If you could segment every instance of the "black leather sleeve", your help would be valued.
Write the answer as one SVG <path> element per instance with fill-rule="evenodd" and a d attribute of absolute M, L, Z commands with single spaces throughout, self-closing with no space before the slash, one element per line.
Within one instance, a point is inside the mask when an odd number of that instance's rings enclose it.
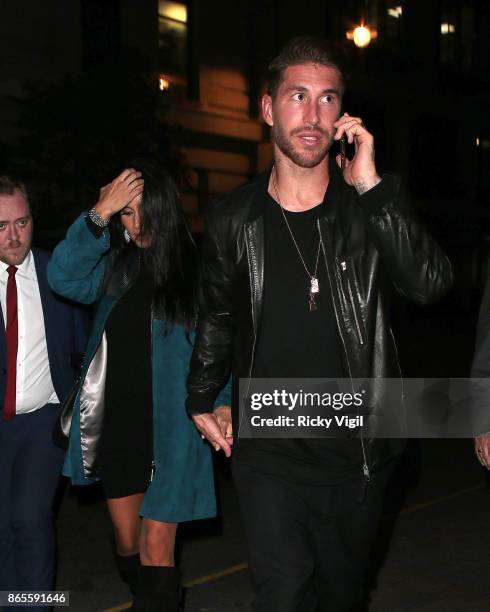
<path fill-rule="evenodd" d="M 488 277 L 480 308 L 477 327 L 475 350 L 471 370 L 471 402 L 473 425 L 473 429 L 476 436 L 485 433 L 490 432 L 490 418 L 489 414 L 490 400 L 490 277 Z"/>
<path fill-rule="evenodd" d="M 391 175 L 385 175 L 380 183 L 358 198 L 360 204 L 368 215 L 368 231 L 380 255 L 384 268 L 388 273 L 396 289 L 407 298 L 422 304 L 430 304 L 444 296 L 451 289 L 453 278 L 451 263 L 440 247 L 424 228 L 416 221 L 411 213 L 407 197 L 400 188 L 400 179 Z"/>
<path fill-rule="evenodd" d="M 481 304 L 480 309 L 477 327 L 475 351 L 471 371 L 471 378 L 490 378 L 490 276 L 487 281 Z M 488 400 L 490 405 L 490 396 Z"/>
<path fill-rule="evenodd" d="M 235 267 L 231 253 L 232 243 L 232 235 L 230 225 L 218 207 L 207 218 L 206 231 L 203 239 L 200 282 L 199 315 L 195 342 L 187 385 L 188 393 L 186 407 L 189 414 L 197 414 L 212 411 L 215 400 L 221 388 L 226 384 L 230 374 L 233 316 L 233 286 Z"/>

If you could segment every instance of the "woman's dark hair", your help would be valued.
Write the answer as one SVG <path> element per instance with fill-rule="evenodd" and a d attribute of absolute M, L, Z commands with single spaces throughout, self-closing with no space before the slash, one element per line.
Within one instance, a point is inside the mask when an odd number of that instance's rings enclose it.
<path fill-rule="evenodd" d="M 165 319 L 168 332 L 176 321 L 183 323 L 187 331 L 194 327 L 196 318 L 197 272 L 197 253 L 195 243 L 183 213 L 179 192 L 173 179 L 162 164 L 150 159 L 134 159 L 125 166 L 141 171 L 144 182 L 144 188 L 140 210 L 140 234 L 151 236 L 151 245 L 142 250 L 145 267 L 153 276 L 154 294 L 153 303 L 157 317 Z M 120 215 L 114 215 L 111 220 L 111 232 L 112 244 L 118 249 L 126 249 Z"/>

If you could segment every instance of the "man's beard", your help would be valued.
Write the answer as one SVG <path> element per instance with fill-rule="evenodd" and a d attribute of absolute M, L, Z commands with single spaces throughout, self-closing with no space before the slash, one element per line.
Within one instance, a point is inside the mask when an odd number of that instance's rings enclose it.
<path fill-rule="evenodd" d="M 311 168 L 316 166 L 324 160 L 333 142 L 333 136 L 326 130 L 322 128 L 297 128 L 291 132 L 289 137 L 283 129 L 277 124 L 272 125 L 272 136 L 275 143 L 284 155 L 293 161 L 298 166 L 306 168 Z M 327 137 L 323 146 L 315 151 L 302 151 L 297 149 L 293 144 L 293 136 L 297 133 L 302 133 L 310 130 L 314 133 L 319 132 Z"/>

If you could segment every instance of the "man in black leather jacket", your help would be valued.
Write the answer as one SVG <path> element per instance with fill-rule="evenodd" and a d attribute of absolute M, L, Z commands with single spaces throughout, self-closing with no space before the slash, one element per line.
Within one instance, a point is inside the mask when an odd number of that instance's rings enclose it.
<path fill-rule="evenodd" d="M 187 408 L 204 438 L 230 456 L 233 447 L 233 467 L 249 545 L 249 562 L 255 593 L 255 611 L 356 610 L 364 596 L 366 570 L 393 458 L 401 449 L 400 443 L 382 439 L 249 439 L 234 440 L 229 414 L 212 414 L 213 401 L 232 370 L 234 386 L 233 431 L 238 431 L 238 382 L 240 378 L 400 378 L 400 371 L 389 319 L 389 298 L 393 289 L 423 305 L 438 300 L 452 283 L 451 266 L 446 256 L 412 217 L 396 176 L 378 176 L 374 160 L 374 140 L 360 119 L 340 112 L 344 83 L 340 62 L 324 40 L 305 36 L 288 43 L 268 68 L 268 94 L 262 98 L 263 118 L 272 129 L 274 164 L 272 171 L 226 196 L 210 212 L 203 248 L 203 278 L 199 322 L 189 378 Z M 330 145 L 343 138 L 356 146 L 352 160 L 329 159 Z"/>

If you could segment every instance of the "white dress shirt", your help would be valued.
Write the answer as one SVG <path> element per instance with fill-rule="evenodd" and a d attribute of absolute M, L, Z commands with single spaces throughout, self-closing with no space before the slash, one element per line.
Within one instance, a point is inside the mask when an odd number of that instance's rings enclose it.
<path fill-rule="evenodd" d="M 59 403 L 52 381 L 50 370 L 45 331 L 42 305 L 33 255 L 30 250 L 24 261 L 19 265 L 15 277 L 17 287 L 18 309 L 18 340 L 16 394 L 16 414 L 33 412 L 49 403 Z M 0 299 L 4 322 L 6 325 L 6 298 L 8 275 L 8 264 L 0 261 Z"/>

